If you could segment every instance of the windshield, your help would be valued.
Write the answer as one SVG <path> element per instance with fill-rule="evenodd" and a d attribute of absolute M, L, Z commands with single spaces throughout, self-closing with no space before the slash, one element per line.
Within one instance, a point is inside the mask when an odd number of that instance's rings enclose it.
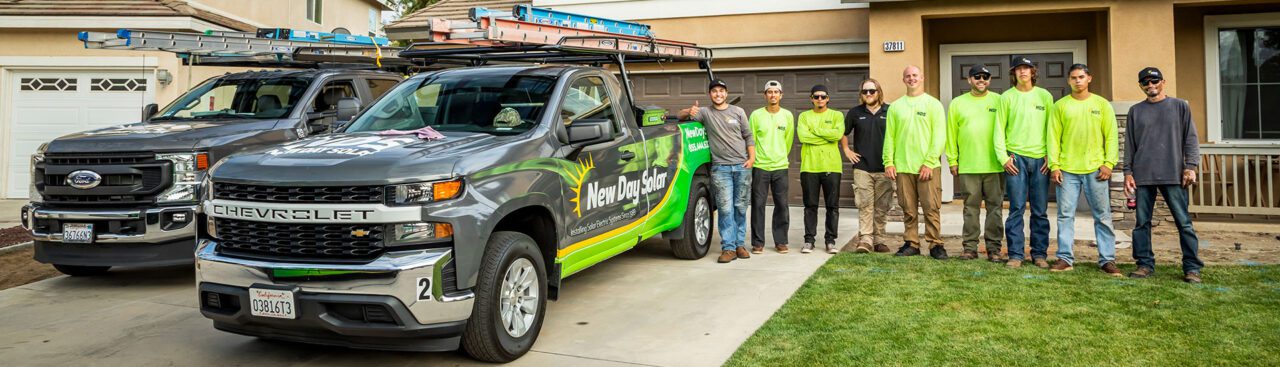
<path fill-rule="evenodd" d="M 440 131 L 454 131 L 477 132 L 499 135 L 517 134 L 530 130 L 542 115 L 556 81 L 548 76 L 523 74 L 506 70 L 490 70 L 486 72 L 456 73 L 439 73 L 427 76 L 420 81 L 408 81 L 395 88 L 352 123 L 346 132 L 397 130 L 413 130 L 428 126 Z"/>
<path fill-rule="evenodd" d="M 153 120 L 221 118 L 270 119 L 286 116 L 295 104 L 299 102 L 310 83 L 310 79 L 288 78 L 218 78 L 204 83 L 186 93 L 159 113 Z"/>

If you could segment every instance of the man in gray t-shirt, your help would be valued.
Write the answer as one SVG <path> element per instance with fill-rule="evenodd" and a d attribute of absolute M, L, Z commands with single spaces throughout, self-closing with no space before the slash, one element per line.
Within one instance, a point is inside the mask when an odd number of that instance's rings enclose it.
<path fill-rule="evenodd" d="M 1147 278 L 1153 274 L 1155 262 L 1151 241 L 1151 219 L 1156 193 L 1163 196 L 1176 222 L 1180 240 L 1184 281 L 1191 283 L 1201 283 L 1200 272 L 1204 264 L 1198 257 L 1198 237 L 1193 227 L 1188 209 L 1188 187 L 1195 183 L 1199 161 L 1198 138 L 1188 105 L 1185 100 L 1167 96 L 1164 91 L 1165 79 L 1158 68 L 1148 67 L 1139 72 L 1139 85 L 1147 95 L 1147 99 L 1130 107 L 1127 120 L 1124 166 L 1126 191 L 1136 196 L 1136 225 L 1133 231 L 1133 255 L 1139 268 L 1128 276 L 1135 278 Z"/>
<path fill-rule="evenodd" d="M 718 222 L 722 251 L 718 261 L 724 264 L 739 258 L 745 259 L 750 257 L 750 252 L 745 248 L 746 226 L 746 213 L 749 201 L 750 183 L 750 172 L 755 159 L 754 139 L 744 109 L 727 103 L 728 92 L 726 82 L 716 79 L 711 82 L 708 88 L 713 107 L 699 107 L 696 101 L 692 107 L 678 111 L 681 120 L 700 120 L 706 128 L 712 159 L 711 172 L 717 210 L 719 214 Z"/>

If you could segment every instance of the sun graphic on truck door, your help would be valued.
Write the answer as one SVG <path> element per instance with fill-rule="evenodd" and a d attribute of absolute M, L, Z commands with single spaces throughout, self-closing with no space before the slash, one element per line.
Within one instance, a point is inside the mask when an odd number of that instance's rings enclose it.
<path fill-rule="evenodd" d="M 589 153 L 585 159 L 579 159 L 575 171 L 570 173 L 571 185 L 573 185 L 572 189 L 575 196 L 568 201 L 574 203 L 574 212 L 579 218 L 582 216 L 581 207 L 581 192 L 586 178 L 595 167 L 593 157 Z"/>

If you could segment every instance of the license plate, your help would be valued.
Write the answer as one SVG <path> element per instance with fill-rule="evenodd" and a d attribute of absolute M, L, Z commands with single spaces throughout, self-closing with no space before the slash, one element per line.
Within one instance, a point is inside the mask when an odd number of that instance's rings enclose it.
<path fill-rule="evenodd" d="M 89 223 L 68 223 L 63 225 L 63 241 L 67 243 L 93 243 L 94 237 L 93 224 Z"/>
<path fill-rule="evenodd" d="M 294 300 L 294 293 L 291 291 L 266 289 L 250 288 L 249 292 L 249 296 L 251 303 L 251 315 L 265 317 L 289 319 L 296 319 L 296 308 Z"/>

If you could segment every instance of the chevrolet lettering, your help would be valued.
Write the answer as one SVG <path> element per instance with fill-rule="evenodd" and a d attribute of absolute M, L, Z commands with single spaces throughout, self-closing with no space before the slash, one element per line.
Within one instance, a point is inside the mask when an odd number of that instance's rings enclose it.
<path fill-rule="evenodd" d="M 374 211 L 370 209 L 278 209 L 254 207 L 244 207 L 215 203 L 210 205 L 211 213 L 215 216 L 232 217 L 253 220 L 273 220 L 296 221 L 324 220 L 341 221 L 363 221 L 368 220 Z"/>

